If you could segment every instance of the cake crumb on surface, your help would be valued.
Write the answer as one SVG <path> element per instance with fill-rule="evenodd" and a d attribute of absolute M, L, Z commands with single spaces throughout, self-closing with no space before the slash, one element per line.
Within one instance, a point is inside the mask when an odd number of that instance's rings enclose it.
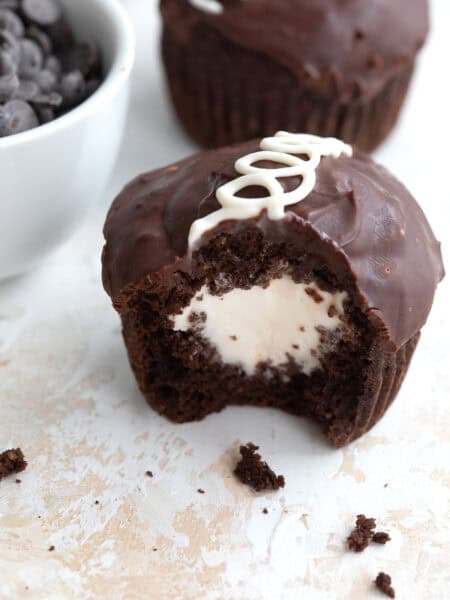
<path fill-rule="evenodd" d="M 199 488 L 198 487 L 197 492 L 200 494 L 205 494 L 205 491 L 203 489 Z"/>
<path fill-rule="evenodd" d="M 348 548 L 355 552 L 361 552 L 367 548 L 371 542 L 384 545 L 391 540 L 390 536 L 387 532 L 379 531 L 375 532 L 376 520 L 372 518 L 367 518 L 364 514 L 359 514 L 356 519 L 355 527 L 348 537 L 347 540 Z"/>
<path fill-rule="evenodd" d="M 267 508 L 264 508 L 262 511 L 263 514 L 268 514 L 268 512 L 269 512 Z"/>
<path fill-rule="evenodd" d="M 24 471 L 27 467 L 27 463 L 22 452 L 20 448 L 10 449 L 5 451 L 0 454 L 0 480 L 11 475 Z"/>
<path fill-rule="evenodd" d="M 53 552 L 55 550 L 55 546 L 53 545 L 51 545 L 48 549 L 49 552 Z"/>
<path fill-rule="evenodd" d="M 381 532 L 375 532 L 372 538 L 372 542 L 379 544 L 386 544 L 387 542 L 391 540 L 391 539 L 390 535 L 386 532 L 385 532 L 379 531 Z"/>
<path fill-rule="evenodd" d="M 285 480 L 283 475 L 276 475 L 266 462 L 262 461 L 261 455 L 256 452 L 260 448 L 251 442 L 239 447 L 241 458 L 236 466 L 234 473 L 237 478 L 243 483 L 249 486 L 258 492 L 263 491 L 277 490 L 285 486 Z"/>
<path fill-rule="evenodd" d="M 148 470 L 147 470 L 145 474 L 147 474 L 145 475 L 151 478 L 153 477 L 153 475 L 152 471 Z"/>
<path fill-rule="evenodd" d="M 367 548 L 373 538 L 376 521 L 372 518 L 367 518 L 364 514 L 357 515 L 355 527 L 348 537 L 347 540 L 348 548 L 355 552 L 361 552 Z"/>
<path fill-rule="evenodd" d="M 377 576 L 375 583 L 376 587 L 385 595 L 391 598 L 395 598 L 395 591 L 392 585 L 392 580 L 390 576 L 384 572 L 380 572 Z"/>

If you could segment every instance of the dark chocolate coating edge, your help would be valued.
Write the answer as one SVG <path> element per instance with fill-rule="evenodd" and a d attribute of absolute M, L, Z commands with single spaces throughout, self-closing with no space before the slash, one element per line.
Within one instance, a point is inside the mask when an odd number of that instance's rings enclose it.
<path fill-rule="evenodd" d="M 323 158 L 317 170 L 317 181 L 314 191 L 303 201 L 286 209 L 286 217 L 280 221 L 272 221 L 262 214 L 256 222 L 269 238 L 294 245 L 304 224 L 320 244 L 326 244 L 336 258 L 336 265 L 346 265 L 353 277 L 361 308 L 375 323 L 388 351 L 395 352 L 422 329 L 431 308 L 436 287 L 444 274 L 440 245 L 436 240 L 423 212 L 406 188 L 386 170 L 358 150 L 353 157 Z M 115 200 L 109 212 L 104 229 L 106 242 L 103 253 L 103 280 L 105 289 L 120 310 L 127 310 L 120 300 L 128 287 L 141 281 L 149 274 L 182 271 L 191 272 L 187 240 L 192 221 L 219 208 L 215 195 L 216 189 L 225 182 L 237 176 L 233 165 L 239 157 L 258 150 L 259 141 L 244 144 L 198 154 L 172 165 L 138 177 L 127 186 Z M 220 231 L 233 232 L 245 227 L 246 221 L 228 221 L 220 225 L 210 235 Z M 284 185 L 296 185 L 292 178 Z"/>

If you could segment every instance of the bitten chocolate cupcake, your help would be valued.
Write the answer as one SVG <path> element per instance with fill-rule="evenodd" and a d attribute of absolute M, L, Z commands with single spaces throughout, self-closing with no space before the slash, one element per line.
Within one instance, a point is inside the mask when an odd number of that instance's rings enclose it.
<path fill-rule="evenodd" d="M 371 428 L 387 409 L 399 390 L 433 301 L 435 289 L 443 274 L 440 248 L 419 206 L 401 183 L 364 154 L 335 139 L 280 132 L 273 137 L 199 154 L 176 164 L 138 177 L 123 190 L 111 207 L 104 230 L 103 283 L 121 317 L 130 361 L 142 392 L 154 409 L 177 423 L 199 419 L 230 404 L 250 404 L 273 407 L 312 418 L 321 424 L 328 439 L 336 446 L 347 444 Z"/>
<path fill-rule="evenodd" d="M 396 122 L 411 79 L 417 53 L 425 41 L 428 30 L 428 0 L 422 0 L 240 0 L 160 0 L 163 23 L 162 51 L 172 98 L 178 116 L 188 133 L 202 146 L 217 147 L 268 135 L 281 128 L 326 136 L 335 136 L 370 152 L 383 141 Z"/>

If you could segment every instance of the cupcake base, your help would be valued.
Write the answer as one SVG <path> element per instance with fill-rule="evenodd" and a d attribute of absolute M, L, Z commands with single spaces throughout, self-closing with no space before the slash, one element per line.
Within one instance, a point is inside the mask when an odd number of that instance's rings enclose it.
<path fill-rule="evenodd" d="M 414 65 L 409 62 L 389 80 L 378 94 L 368 100 L 357 98 L 341 101 L 331 79 L 317 83 L 304 76 L 296 78 L 285 68 L 272 62 L 268 57 L 237 47 L 210 31 L 199 31 L 196 40 L 184 45 L 166 28 L 163 33 L 162 49 L 170 92 L 177 115 L 188 134 L 201 146 L 214 148 L 269 135 L 278 130 L 285 130 L 336 137 L 367 151 L 372 151 L 383 141 L 395 125 L 412 77 Z"/>
<path fill-rule="evenodd" d="M 381 331 L 358 305 L 357 293 L 351 284 L 348 273 L 334 273 L 325 265 L 327 249 L 323 253 L 303 254 L 296 249 L 291 255 L 286 247 L 269 243 L 258 228 L 248 226 L 240 235 L 218 235 L 196 253 L 192 273 L 169 271 L 152 276 L 124 291 L 119 304 L 122 315 L 123 333 L 131 365 L 141 390 L 149 403 L 157 412 L 178 423 L 198 420 L 231 404 L 275 407 L 296 415 L 309 417 L 319 423 L 329 441 L 337 447 L 344 446 L 368 431 L 383 415 L 395 397 L 404 378 L 420 334 L 415 335 L 396 351 L 388 351 Z M 260 363 L 251 375 L 241 366 L 229 363 L 196 324 L 214 315 L 198 312 L 189 321 L 193 325 L 186 330 L 175 330 L 174 319 L 195 298 L 201 299 L 206 284 L 213 297 L 224 298 L 236 288 L 250 290 L 257 286 L 266 291 L 272 283 L 287 275 L 294 282 L 318 287 L 322 296 L 343 291 L 347 294 L 339 328 L 333 331 L 320 328 L 320 344 L 310 352 L 318 358 L 318 367 L 305 372 L 304 366 L 289 358 L 284 365 Z M 292 317 L 292 328 L 297 332 L 300 346 L 302 341 L 297 320 L 303 316 L 295 313 Z M 236 338 L 243 333 L 236 327 Z"/>

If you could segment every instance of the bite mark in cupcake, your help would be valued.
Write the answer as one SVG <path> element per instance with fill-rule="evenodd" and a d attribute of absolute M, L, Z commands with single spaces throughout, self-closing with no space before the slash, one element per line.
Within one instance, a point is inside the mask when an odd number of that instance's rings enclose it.
<path fill-rule="evenodd" d="M 421 209 L 403 185 L 361 152 L 333 142 L 334 151 L 324 155 L 329 140 L 317 140 L 307 136 L 286 133 L 272 138 L 284 148 L 265 150 L 265 139 L 198 155 L 133 180 L 116 199 L 106 220 L 103 259 L 103 283 L 120 315 L 129 358 L 141 390 L 153 408 L 177 423 L 199 419 L 230 404 L 269 406 L 316 420 L 334 446 L 343 446 L 366 432 L 381 418 L 394 399 L 405 376 L 443 271 L 440 249 Z M 262 184 L 269 193 L 263 197 L 255 184 Z"/>

